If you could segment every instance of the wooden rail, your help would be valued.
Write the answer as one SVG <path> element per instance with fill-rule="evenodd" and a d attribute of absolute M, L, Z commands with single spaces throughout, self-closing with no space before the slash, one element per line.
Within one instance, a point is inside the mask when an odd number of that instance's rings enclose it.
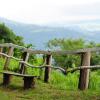
<path fill-rule="evenodd" d="M 35 50 L 28 48 L 24 48 L 26 47 L 16 45 L 11 43 L 3 43 L 5 44 L 0 44 L 0 47 L 12 47 L 20 49 L 22 52 L 26 52 L 34 54 L 41 54 L 54 55 L 52 54 L 62 55 L 75 54 L 81 54 L 87 52 L 95 52 L 100 51 L 100 47 L 91 48 L 87 48 L 75 50 L 59 51 L 61 50 L 51 51 L 39 50 Z"/>
<path fill-rule="evenodd" d="M 66 71 L 66 73 L 72 72 L 70 73 L 72 73 L 79 70 L 84 69 L 100 69 L 100 65 L 96 65 L 94 66 L 80 66 L 75 68 L 71 68 Z"/>
<path fill-rule="evenodd" d="M 4 66 L 5 67 L 3 68 L 7 70 L 10 62 L 10 58 L 11 59 L 17 60 L 20 64 L 19 63 L 20 70 L 20 74 L 23 74 L 24 75 L 26 71 L 26 66 L 29 67 L 34 68 L 38 68 L 42 70 L 44 67 L 45 69 L 44 78 L 44 82 L 49 82 L 49 76 L 51 68 L 53 69 L 57 69 L 61 70 L 64 74 L 66 74 L 70 72 L 74 72 L 78 70 L 80 70 L 79 84 L 78 88 L 82 90 L 83 90 L 88 88 L 89 78 L 90 69 L 95 69 L 93 68 L 99 69 L 100 67 L 100 65 L 90 66 L 91 51 L 92 52 L 99 52 L 100 50 L 99 46 L 98 48 L 88 48 L 76 50 L 68 51 L 51 51 L 37 50 L 33 50 L 28 48 L 22 47 L 24 46 L 20 46 L 10 43 L 6 43 L 4 44 L 0 44 L 0 57 L 3 56 L 7 57 L 6 58 L 6 61 Z M 81 66 L 79 67 L 66 70 L 64 70 L 64 69 L 60 67 L 56 67 L 52 66 L 52 55 L 67 55 L 70 54 L 77 54 L 81 56 Z M 43 65 L 41 66 L 34 66 L 28 63 L 29 55 L 32 54 L 41 54 L 45 55 L 45 59 L 44 59 L 45 61 Z M 21 59 L 19 59 L 15 57 L 13 57 L 13 51 L 16 47 L 17 48 L 22 52 L 22 56 Z M 3 53 L 3 48 L 5 47 L 9 48 L 8 52 L 7 54 Z"/>

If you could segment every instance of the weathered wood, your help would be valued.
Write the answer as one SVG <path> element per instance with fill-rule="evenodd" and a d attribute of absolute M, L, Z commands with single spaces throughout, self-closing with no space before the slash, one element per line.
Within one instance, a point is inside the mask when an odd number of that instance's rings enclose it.
<path fill-rule="evenodd" d="M 35 81 L 34 77 L 24 77 L 24 89 L 34 88 L 35 86 Z"/>
<path fill-rule="evenodd" d="M 21 49 L 28 49 L 23 46 L 21 46 L 11 43 L 2 43 L 4 44 L 0 44 L 0 47 L 9 47 L 7 48 L 11 47 Z"/>
<path fill-rule="evenodd" d="M 49 75 L 51 67 L 49 66 L 45 66 L 45 68 L 44 78 L 44 82 L 46 82 L 46 84 L 49 80 Z M 52 55 L 47 55 L 46 60 L 46 65 L 51 65 L 52 59 Z"/>
<path fill-rule="evenodd" d="M 7 87 L 10 83 L 12 75 L 21 77 L 25 77 L 23 78 L 24 82 L 24 89 L 34 88 L 35 86 L 35 77 L 39 77 L 37 76 L 29 75 L 25 74 L 21 74 L 7 71 L 2 72 L 3 74 L 3 86 Z"/>
<path fill-rule="evenodd" d="M 22 77 L 39 77 L 37 76 L 25 74 L 22 74 L 9 71 L 4 71 L 0 72 L 0 73 L 12 75 Z"/>
<path fill-rule="evenodd" d="M 39 69 L 39 75 L 38 79 L 42 79 L 43 75 L 43 68 L 44 66 L 43 65 L 47 65 L 46 64 L 46 55 L 43 55 L 43 64 L 42 67 Z"/>
<path fill-rule="evenodd" d="M 100 65 L 95 65 L 93 66 L 82 66 L 74 68 L 71 68 L 66 71 L 66 73 L 72 72 L 70 73 L 72 73 L 79 70 L 84 69 L 100 69 Z"/>
<path fill-rule="evenodd" d="M 28 48 L 22 47 L 24 46 L 20 46 L 10 43 L 3 43 L 5 44 L 0 44 L 0 47 L 10 47 L 17 48 L 23 51 L 24 52 L 26 52 L 34 54 L 40 54 L 53 55 L 53 54 L 62 55 L 75 54 L 81 54 L 87 52 L 95 52 L 100 51 L 100 47 L 92 48 L 87 48 L 75 50 L 59 51 L 61 50 L 50 51 L 38 50 L 33 50 Z"/>
<path fill-rule="evenodd" d="M 9 85 L 11 80 L 11 74 L 3 73 L 3 86 L 5 86 L 5 87 Z"/>
<path fill-rule="evenodd" d="M 25 52 L 22 54 L 22 57 L 23 61 L 27 62 L 29 58 L 29 53 Z M 20 63 L 20 73 L 25 74 L 26 68 L 24 63 Z"/>
<path fill-rule="evenodd" d="M 10 58 L 6 58 L 6 61 L 4 66 L 4 70 L 7 70 L 10 63 Z M 12 56 L 13 54 L 14 47 L 13 49 L 13 47 L 9 47 L 8 54 L 8 56 Z"/>
<path fill-rule="evenodd" d="M 4 44 L 0 44 L 0 47 L 12 47 L 13 44 L 11 43 L 2 43 Z"/>
<path fill-rule="evenodd" d="M 46 63 L 46 55 L 43 55 L 43 65 L 47 64 Z"/>
<path fill-rule="evenodd" d="M 0 47 L 0 53 L 4 52 L 3 51 L 3 47 Z M 0 59 L 2 56 L 3 55 L 0 55 Z"/>
<path fill-rule="evenodd" d="M 56 55 L 54 54 L 58 55 L 62 55 L 75 54 L 81 54 L 87 52 L 95 52 L 100 51 L 100 47 L 96 48 L 87 48 L 75 50 L 69 50 L 63 51 L 59 50 L 51 51 L 37 50 L 27 49 L 22 49 L 22 51 L 27 52 L 33 54 L 41 54 L 52 55 Z"/>
<path fill-rule="evenodd" d="M 89 73 L 90 69 L 81 69 L 80 71 L 79 84 L 78 88 L 81 90 L 84 90 L 88 88 L 89 80 Z M 81 58 L 82 62 L 81 60 L 81 65 L 85 67 L 86 66 L 90 66 L 90 61 L 91 53 L 89 52 L 85 52 L 87 53 L 82 54 L 82 60 Z"/>
<path fill-rule="evenodd" d="M 3 47 L 0 47 L 0 51 L 2 54 L 3 48 Z"/>

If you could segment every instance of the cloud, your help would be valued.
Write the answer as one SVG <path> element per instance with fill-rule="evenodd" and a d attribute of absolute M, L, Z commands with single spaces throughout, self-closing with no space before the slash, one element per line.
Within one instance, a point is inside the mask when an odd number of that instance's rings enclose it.
<path fill-rule="evenodd" d="M 0 0 L 0 16 L 13 20 L 28 23 L 42 24 L 53 23 L 60 23 L 81 20 L 90 19 L 99 19 L 100 15 L 99 10 L 100 12 L 100 4 L 99 0 Z"/>
<path fill-rule="evenodd" d="M 71 7 L 65 8 L 67 7 L 62 8 L 63 14 L 68 15 L 100 15 L 100 2 L 96 2 L 98 3 L 86 4 L 82 5 L 78 5 Z"/>

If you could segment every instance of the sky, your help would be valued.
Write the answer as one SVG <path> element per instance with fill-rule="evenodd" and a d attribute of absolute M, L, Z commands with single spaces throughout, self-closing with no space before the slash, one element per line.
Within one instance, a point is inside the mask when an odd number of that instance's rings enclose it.
<path fill-rule="evenodd" d="M 100 18 L 100 0 L 0 0 L 0 17 L 3 17 L 12 20 L 25 23 L 35 24 L 39 24 L 43 25 L 48 24 L 59 24 L 70 23 L 74 23 L 82 21 L 95 20 L 99 20 Z"/>

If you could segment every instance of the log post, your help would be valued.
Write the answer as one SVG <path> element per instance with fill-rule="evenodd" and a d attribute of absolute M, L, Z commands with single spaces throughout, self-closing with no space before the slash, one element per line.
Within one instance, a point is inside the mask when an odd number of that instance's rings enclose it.
<path fill-rule="evenodd" d="M 35 86 L 35 77 L 24 77 L 24 89 L 34 88 Z"/>
<path fill-rule="evenodd" d="M 81 69 L 80 72 L 79 83 L 78 87 L 80 90 L 84 90 L 88 88 L 89 80 L 89 75 L 90 69 Z M 82 66 L 90 66 L 90 64 L 91 52 L 87 52 L 82 54 L 81 63 Z"/>
<path fill-rule="evenodd" d="M 6 60 L 4 67 L 4 70 L 8 70 L 8 67 L 10 63 L 10 58 L 7 57 Z M 13 54 L 14 47 L 9 47 L 8 54 L 8 56 L 12 56 Z"/>
<path fill-rule="evenodd" d="M 3 76 L 3 86 L 7 87 L 10 83 L 11 79 L 11 74 L 8 74 L 4 73 Z"/>
<path fill-rule="evenodd" d="M 42 79 L 43 72 L 43 68 L 40 68 L 39 72 L 39 76 L 38 79 Z M 46 55 L 43 55 L 43 65 L 47 64 L 46 63 Z"/>
<path fill-rule="evenodd" d="M 3 47 L 0 47 L 0 53 L 4 52 L 3 51 Z M 0 55 L 0 59 L 2 56 L 3 55 Z"/>
<path fill-rule="evenodd" d="M 50 80 L 49 79 L 50 68 L 51 70 L 50 66 L 45 66 L 45 68 L 44 79 L 44 83 L 45 81 L 46 83 Z M 52 59 L 52 55 L 47 55 L 46 58 L 46 65 L 51 65 Z"/>
<path fill-rule="evenodd" d="M 46 55 L 43 55 L 43 64 L 46 64 Z"/>
<path fill-rule="evenodd" d="M 29 53 L 27 52 L 25 52 L 23 53 L 21 59 L 22 57 L 23 61 L 27 62 L 29 58 Z M 24 63 L 21 63 L 20 66 L 20 70 L 19 70 L 21 74 L 25 74 L 26 68 Z"/>

